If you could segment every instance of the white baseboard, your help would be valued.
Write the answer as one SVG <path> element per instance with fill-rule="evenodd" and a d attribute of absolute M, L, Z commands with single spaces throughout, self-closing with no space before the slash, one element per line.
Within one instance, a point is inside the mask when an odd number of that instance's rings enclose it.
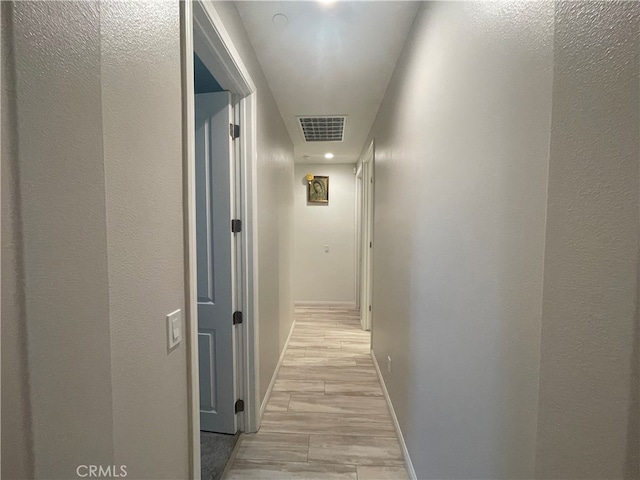
<path fill-rule="evenodd" d="M 356 301 L 295 301 L 294 304 L 297 307 L 328 307 L 341 308 L 356 309 Z"/>
<path fill-rule="evenodd" d="M 275 369 L 267 390 L 263 401 L 261 405 L 259 415 L 261 420 L 264 413 L 270 397 L 273 388 L 275 384 L 278 373 L 281 366 L 293 332 L 295 324 L 295 319 L 294 317 L 287 339 L 281 352 L 280 357 Z"/>
<path fill-rule="evenodd" d="M 410 457 L 401 429 L 390 398 L 380 369 L 373 351 L 371 349 L 371 354 L 373 362 L 375 368 L 388 406 L 401 448 L 410 480 L 417 480 L 417 476 Z"/>

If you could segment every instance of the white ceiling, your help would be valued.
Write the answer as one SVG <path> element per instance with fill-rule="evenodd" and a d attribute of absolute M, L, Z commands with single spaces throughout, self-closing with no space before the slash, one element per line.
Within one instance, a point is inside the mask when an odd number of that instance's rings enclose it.
<path fill-rule="evenodd" d="M 355 163 L 361 152 L 420 2 L 352 1 L 330 3 L 299 1 L 241 1 L 236 4 L 294 145 L 295 161 L 301 163 Z M 347 115 L 343 142 L 305 142 L 297 120 L 297 116 L 331 115 Z M 275 14 L 284 14 L 289 20 L 285 25 L 273 19 Z M 328 151 L 335 155 L 334 160 L 325 160 L 324 155 Z"/>

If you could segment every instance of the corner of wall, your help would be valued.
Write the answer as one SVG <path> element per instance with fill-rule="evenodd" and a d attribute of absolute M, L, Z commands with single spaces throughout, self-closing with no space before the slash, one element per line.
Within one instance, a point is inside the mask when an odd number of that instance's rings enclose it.
<path fill-rule="evenodd" d="M 638 404 L 638 260 L 640 193 L 640 120 L 639 49 L 640 9 L 636 2 L 608 2 L 600 3 L 563 1 L 556 4 L 554 24 L 554 79 L 544 284 L 538 426 L 536 452 L 536 476 L 546 478 L 639 478 Z"/>
<path fill-rule="evenodd" d="M 15 71 L 13 40 L 13 2 L 0 2 L 1 46 L 1 86 L 2 138 L 0 142 L 2 147 L 1 180 L 1 242 L 2 284 L 0 288 L 2 295 L 2 327 L 1 346 L 2 384 L 1 419 L 2 423 L 1 456 L 2 478 L 14 478 L 25 479 L 33 477 L 33 447 L 30 398 L 24 289 L 23 241 L 22 237 L 18 153 Z"/>

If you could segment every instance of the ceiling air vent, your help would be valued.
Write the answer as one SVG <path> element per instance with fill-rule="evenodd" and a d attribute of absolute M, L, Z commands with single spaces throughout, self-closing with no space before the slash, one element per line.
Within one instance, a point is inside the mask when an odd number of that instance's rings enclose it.
<path fill-rule="evenodd" d="M 298 117 L 300 126 L 306 142 L 312 142 L 343 141 L 344 129 L 346 120 L 346 116 L 339 116 L 336 115 L 332 116 Z"/>

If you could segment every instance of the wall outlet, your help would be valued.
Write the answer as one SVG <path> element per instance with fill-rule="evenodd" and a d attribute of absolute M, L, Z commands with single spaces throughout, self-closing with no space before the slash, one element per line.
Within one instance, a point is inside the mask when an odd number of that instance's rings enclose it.
<path fill-rule="evenodd" d="M 329 245 L 325 245 L 324 248 L 325 253 L 329 253 Z"/>
<path fill-rule="evenodd" d="M 390 356 L 387 356 L 387 372 L 390 373 L 391 373 L 392 367 L 392 361 Z"/>

